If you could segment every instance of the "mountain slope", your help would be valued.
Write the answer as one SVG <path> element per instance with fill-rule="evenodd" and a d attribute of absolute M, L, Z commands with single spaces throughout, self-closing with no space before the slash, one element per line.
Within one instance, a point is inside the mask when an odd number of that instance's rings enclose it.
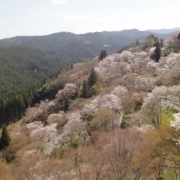
<path fill-rule="evenodd" d="M 41 52 L 41 51 L 30 48 L 19 46 L 15 46 L 17 47 L 4 48 L 0 48 L 0 82 L 1 86 L 0 87 L 0 91 L 1 95 L 4 93 L 14 92 L 20 90 L 25 87 L 29 87 L 33 85 L 39 81 L 41 81 L 48 77 L 49 75 L 54 74 L 62 68 L 64 64 L 63 59 L 53 58 L 49 55 L 46 53 Z"/>
<path fill-rule="evenodd" d="M 57 180 L 62 179 L 72 180 L 73 179 L 101 179 L 105 180 L 114 179 L 144 179 L 148 180 L 157 179 L 180 179 L 179 169 L 180 145 L 179 147 L 180 127 L 180 54 L 178 53 L 163 54 L 167 47 L 162 48 L 162 55 L 158 62 L 155 61 L 151 58 L 155 48 L 151 46 L 146 49 L 138 43 L 119 53 L 112 54 L 100 61 L 97 57 L 89 61 L 75 64 L 72 68 L 66 68 L 57 78 L 47 82 L 46 87 L 50 87 L 63 82 L 64 86 L 57 91 L 54 99 L 41 101 L 33 107 L 29 107 L 23 117 L 19 122 L 12 124 L 7 128 L 10 133 L 11 141 L 10 145 L 5 149 L 1 150 L 0 162 L 2 167 L 7 167 L 1 179 L 7 179 L 3 176 L 8 172 L 15 179 L 53 179 Z M 93 84 L 89 83 L 93 73 L 97 75 Z M 170 47 L 176 43 L 179 49 L 179 42 L 174 39 L 174 43 L 170 38 Z M 87 95 L 82 98 L 83 90 L 87 88 Z"/>
<path fill-rule="evenodd" d="M 58 33 L 60 34 L 56 34 L 45 36 L 23 37 L 16 37 L 8 39 L 5 39 L 0 41 L 0 46 L 3 47 L 10 47 L 18 45 L 20 45 L 33 48 L 34 49 L 38 49 L 51 55 L 55 57 L 61 56 L 65 58 L 69 62 L 73 63 L 85 60 L 94 57 L 95 55 L 87 45 L 77 38 L 75 34 L 69 33 Z M 76 53 L 80 54 L 78 55 L 80 56 L 75 55 L 75 49 L 79 49 L 81 51 Z"/>
<path fill-rule="evenodd" d="M 137 40 L 143 40 L 153 32 L 141 31 L 135 29 L 130 30 L 117 31 L 107 32 L 100 32 L 81 34 L 75 34 L 67 32 L 62 32 L 49 35 L 45 36 L 23 36 L 0 40 L 0 47 L 9 47 L 19 45 L 25 46 L 40 50 L 56 57 L 61 56 L 70 62 L 73 63 L 86 60 L 95 56 L 99 55 L 100 51 L 103 49 L 110 53 L 116 52 L 125 46 Z M 166 38 L 169 34 L 154 34 L 160 38 Z M 78 52 L 75 50 L 78 49 Z"/>

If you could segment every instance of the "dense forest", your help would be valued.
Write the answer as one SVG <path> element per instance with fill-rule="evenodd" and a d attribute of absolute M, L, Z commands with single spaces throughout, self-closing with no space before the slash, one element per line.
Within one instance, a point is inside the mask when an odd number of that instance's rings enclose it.
<path fill-rule="evenodd" d="M 64 87 L 66 81 L 65 77 L 61 76 L 61 71 L 65 71 L 69 70 L 72 66 L 68 66 L 63 68 L 55 74 L 50 76 L 50 77 L 32 84 L 28 86 L 23 88 L 20 90 L 5 94 L 0 96 L 0 125 L 8 124 L 16 121 L 22 118 L 27 108 L 33 106 L 37 103 L 48 98 L 49 99 L 53 99 L 58 89 L 60 89 Z"/>
<path fill-rule="evenodd" d="M 15 46 L 17 47 L 4 48 L 0 48 L 0 74 L 1 78 L 0 81 L 1 85 L 0 90 L 0 94 L 3 95 L 21 90 L 24 88 L 28 88 L 37 83 L 45 79 L 58 72 L 65 64 L 66 63 L 64 59 L 57 57 L 56 58 L 51 56 L 46 53 L 41 52 L 41 51 L 30 48 L 19 46 Z"/>
<path fill-rule="evenodd" d="M 0 77 L 1 75 L 0 82 L 1 86 L 0 87 L 0 124 L 16 119 L 17 119 L 23 115 L 25 108 L 36 102 L 44 97 L 42 94 L 43 90 L 42 86 L 44 85 L 47 79 L 56 77 L 59 72 L 60 72 L 62 68 L 66 67 L 68 63 L 64 59 L 59 57 L 55 57 L 51 56 L 46 53 L 31 48 L 20 46 L 16 46 L 14 47 L 4 48 L 0 48 Z"/>

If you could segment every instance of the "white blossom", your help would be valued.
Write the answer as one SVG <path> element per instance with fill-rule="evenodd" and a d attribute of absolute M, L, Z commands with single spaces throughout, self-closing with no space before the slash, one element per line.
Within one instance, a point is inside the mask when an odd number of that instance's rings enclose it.
<path fill-rule="evenodd" d="M 119 97 L 120 98 L 122 98 L 128 94 L 128 92 L 127 88 L 126 88 L 122 86 L 117 86 L 109 93 L 112 94 L 113 94 Z"/>
<path fill-rule="evenodd" d="M 87 119 L 94 114 L 95 110 L 96 110 L 96 106 L 95 106 L 92 104 L 86 104 L 82 110 L 81 109 L 80 114 L 82 118 L 83 119 Z"/>
<path fill-rule="evenodd" d="M 76 92 L 76 85 L 75 85 L 71 83 L 67 83 L 64 88 L 64 89 L 58 91 L 57 95 L 55 96 L 58 98 L 62 99 L 63 100 L 67 100 L 65 99 L 70 98 L 74 96 Z"/>
<path fill-rule="evenodd" d="M 111 94 L 107 94 L 103 96 L 101 100 L 100 98 L 100 104 L 101 108 L 104 107 L 108 107 L 113 109 L 114 111 L 119 112 L 120 112 L 121 108 L 122 108 L 122 104 L 121 100 L 117 95 Z"/>
<path fill-rule="evenodd" d="M 148 91 L 146 92 L 150 91 L 149 92 L 153 90 L 155 86 L 156 79 L 152 78 L 144 78 L 139 76 L 139 77 L 136 78 L 135 83 L 135 87 L 137 91 Z"/>

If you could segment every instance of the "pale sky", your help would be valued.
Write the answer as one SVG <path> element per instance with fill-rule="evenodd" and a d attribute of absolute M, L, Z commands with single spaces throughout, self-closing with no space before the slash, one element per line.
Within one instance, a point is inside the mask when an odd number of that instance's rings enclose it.
<path fill-rule="evenodd" d="M 0 0 L 0 39 L 16 36 L 29 35 L 45 35 L 63 31 L 79 34 L 88 32 L 105 31 L 119 31 L 125 29 L 131 29 L 135 28 L 140 30 L 169 28 L 180 27 L 180 23 L 178 24 L 180 17 L 180 0 Z"/>

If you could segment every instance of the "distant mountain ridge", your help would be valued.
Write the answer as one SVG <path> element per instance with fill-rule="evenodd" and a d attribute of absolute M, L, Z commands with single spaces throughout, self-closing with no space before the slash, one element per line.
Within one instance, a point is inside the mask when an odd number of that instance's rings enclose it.
<path fill-rule="evenodd" d="M 149 32 L 163 34 L 170 34 L 180 32 L 180 27 L 175 27 L 177 28 L 167 29 L 160 29 L 158 30 L 152 29 L 146 30 Z"/>
<path fill-rule="evenodd" d="M 118 52 L 122 48 L 130 44 L 138 39 L 143 40 L 149 35 L 153 32 L 145 31 L 140 31 L 136 29 L 130 29 L 132 30 L 112 31 L 96 32 L 92 33 L 80 34 L 76 34 L 68 32 L 64 32 L 56 33 L 44 36 L 20 36 L 7 39 L 0 40 L 0 47 L 11 47 L 19 45 L 28 47 L 42 51 L 54 57 L 58 57 L 60 56 L 67 60 L 68 62 L 73 63 L 90 59 L 98 55 L 102 49 L 106 50 L 109 53 Z M 160 38 L 167 38 L 170 34 L 162 34 L 154 33 L 154 35 Z"/>

